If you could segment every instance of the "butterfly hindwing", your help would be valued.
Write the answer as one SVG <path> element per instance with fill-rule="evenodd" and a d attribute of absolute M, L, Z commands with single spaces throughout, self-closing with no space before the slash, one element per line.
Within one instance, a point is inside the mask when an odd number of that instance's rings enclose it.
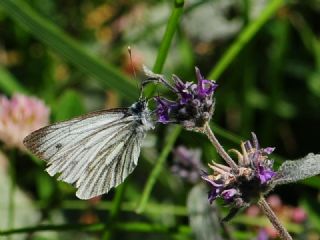
<path fill-rule="evenodd" d="M 60 174 L 58 179 L 75 185 L 78 189 L 76 195 L 82 199 L 87 199 L 107 192 L 112 188 L 120 184 L 133 170 L 137 164 L 141 145 L 145 132 L 136 130 L 139 126 L 138 116 L 131 114 L 128 108 L 118 109 L 106 110 L 88 114 L 71 120 L 54 124 L 36 131 L 29 135 L 24 141 L 25 145 L 35 154 L 46 161 L 48 165 L 46 171 L 52 176 L 56 174 Z"/>

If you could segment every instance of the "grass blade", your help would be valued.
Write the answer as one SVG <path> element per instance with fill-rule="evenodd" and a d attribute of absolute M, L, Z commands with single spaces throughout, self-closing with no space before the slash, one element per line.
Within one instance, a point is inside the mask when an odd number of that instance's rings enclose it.
<path fill-rule="evenodd" d="M 157 73 L 161 73 L 172 41 L 175 33 L 178 28 L 179 23 L 183 12 L 184 0 L 175 0 L 174 3 L 174 7 L 172 11 L 171 15 L 168 21 L 166 28 L 157 56 L 153 69 L 153 72 Z M 145 94 L 148 98 L 149 97 L 153 96 L 154 92 L 155 92 L 156 86 L 152 85 L 146 87 Z"/>
<path fill-rule="evenodd" d="M 218 79 L 223 72 L 243 48 L 254 36 L 258 31 L 277 10 L 284 4 L 284 0 L 273 0 L 268 2 L 267 6 L 256 20 L 252 22 L 243 30 L 235 41 L 219 61 L 210 73 L 208 79 Z"/>
<path fill-rule="evenodd" d="M 136 85 L 123 75 L 114 67 L 110 64 L 104 62 L 91 54 L 82 47 L 77 41 L 73 39 L 52 23 L 40 15 L 25 2 L 27 1 L 19 0 L 1 0 L 0 5 L 10 17 L 41 41 L 83 71 L 100 81 L 103 87 L 110 88 L 116 90 L 125 98 L 129 100 L 136 100 L 138 97 L 138 92 L 135 86 Z"/>

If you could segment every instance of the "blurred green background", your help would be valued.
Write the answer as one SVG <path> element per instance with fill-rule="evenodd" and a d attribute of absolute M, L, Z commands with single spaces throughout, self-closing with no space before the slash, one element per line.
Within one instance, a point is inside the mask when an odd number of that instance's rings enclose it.
<path fill-rule="evenodd" d="M 275 146 L 276 165 L 287 159 L 296 159 L 310 152 L 319 153 L 320 115 L 320 0 L 293 0 L 289 1 L 271 0 L 196 0 L 184 1 L 78 0 L 0 0 L 0 93 L 9 97 L 18 92 L 41 98 L 51 109 L 51 122 L 67 119 L 97 109 L 129 106 L 138 98 L 140 81 L 144 78 L 141 69 L 143 64 L 169 77 L 174 73 L 186 81 L 195 81 L 194 66 L 198 66 L 206 77 L 217 80 L 219 87 L 216 93 L 216 108 L 212 122 L 215 133 L 226 149 L 239 148 L 240 140 L 249 139 L 251 130 L 256 133 L 262 146 Z M 170 172 L 173 146 L 184 145 L 188 147 L 202 149 L 202 165 L 213 160 L 220 161 L 214 149 L 205 137 L 197 133 L 175 130 L 161 124 L 148 136 L 138 166 L 122 187 L 94 201 L 81 201 L 76 199 L 73 188 L 46 175 L 44 163 L 16 149 L 7 149 L 3 138 L 0 147 L 3 160 L 0 183 L 1 198 L 0 214 L 11 221 L 0 220 L 0 231 L 30 227 L 36 228 L 20 229 L 24 233 L 0 237 L 4 239 L 72 239 L 139 239 L 144 236 L 150 239 L 195 239 L 188 222 L 187 197 L 193 185 L 184 182 Z M 296 239 L 319 239 L 320 227 L 319 176 L 293 185 L 286 185 L 274 191 L 282 200 L 282 215 Z M 230 224 L 233 239 L 255 239 L 260 228 L 267 224 L 264 218 L 251 216 L 244 212 Z M 161 167 L 145 209 L 142 213 L 135 213 L 154 165 Z M 303 226 L 295 223 L 285 217 L 287 206 L 302 208 L 308 214 Z M 132 64 L 138 73 L 134 76 L 127 49 L 130 45 L 132 50 Z M 166 162 L 163 167 L 155 164 L 160 155 Z M 154 94 L 169 96 L 163 89 L 158 89 Z M 10 184 L 10 173 L 14 172 L 14 184 Z M 51 231 L 40 231 L 42 227 Z"/>

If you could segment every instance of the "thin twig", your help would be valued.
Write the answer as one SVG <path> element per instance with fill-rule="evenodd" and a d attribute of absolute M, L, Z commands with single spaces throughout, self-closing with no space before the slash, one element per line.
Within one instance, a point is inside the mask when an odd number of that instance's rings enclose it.
<path fill-rule="evenodd" d="M 277 231 L 278 231 L 280 238 L 284 240 L 292 240 L 292 238 L 286 229 L 281 223 L 266 201 L 264 197 L 261 197 L 258 203 L 258 205 L 260 208 L 268 218 L 269 220 Z"/>
<path fill-rule="evenodd" d="M 216 149 L 219 154 L 226 162 L 232 169 L 238 169 L 238 167 L 236 163 L 233 160 L 227 153 L 218 141 L 211 129 L 208 123 L 206 123 L 204 128 L 204 132 L 207 136 Z"/>

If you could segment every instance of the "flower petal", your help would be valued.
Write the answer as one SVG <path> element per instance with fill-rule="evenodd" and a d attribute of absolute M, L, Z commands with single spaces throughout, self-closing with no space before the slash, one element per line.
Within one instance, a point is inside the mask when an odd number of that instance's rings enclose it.
<path fill-rule="evenodd" d="M 276 175 L 276 173 L 270 169 L 265 167 L 262 165 L 261 164 L 258 168 L 258 176 L 260 180 L 261 184 L 265 184 L 267 182 L 272 179 L 272 177 Z"/>
<path fill-rule="evenodd" d="M 176 103 L 171 101 L 164 98 L 159 97 L 155 97 L 155 98 L 157 105 L 156 111 L 158 118 L 158 122 L 165 124 L 167 124 L 168 123 L 170 119 L 169 115 L 174 106 L 176 106 Z"/>
<path fill-rule="evenodd" d="M 227 190 L 222 191 L 221 195 L 225 200 L 229 200 L 231 199 L 236 195 L 237 191 L 236 189 L 232 188 Z"/>
<path fill-rule="evenodd" d="M 217 87 L 218 86 L 215 82 L 210 80 L 204 79 L 200 72 L 200 71 L 197 67 L 195 68 L 196 74 L 196 75 L 198 83 L 197 90 L 198 96 L 202 98 L 211 95 Z"/>

